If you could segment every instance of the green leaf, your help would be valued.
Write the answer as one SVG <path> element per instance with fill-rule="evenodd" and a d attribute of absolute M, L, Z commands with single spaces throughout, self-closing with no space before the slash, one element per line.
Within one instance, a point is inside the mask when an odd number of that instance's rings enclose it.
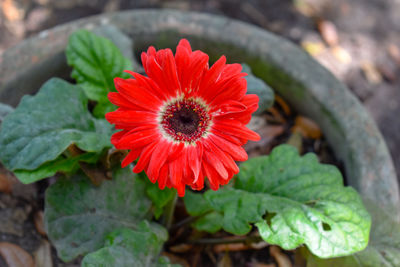
<path fill-rule="evenodd" d="M 80 255 L 84 255 L 91 252 L 95 251 L 103 246 L 106 235 L 118 228 L 122 227 L 136 229 L 139 222 L 151 217 L 151 202 L 146 196 L 145 190 L 146 186 L 144 180 L 138 177 L 127 168 L 125 169 L 118 169 L 113 172 L 113 180 L 109 181 L 105 181 L 98 187 L 93 186 L 88 178 L 83 175 L 78 175 L 68 178 L 59 179 L 56 183 L 49 187 L 46 193 L 45 204 L 45 221 L 49 238 L 55 246 L 61 259 L 65 261 L 69 261 Z"/>
<path fill-rule="evenodd" d="M 175 197 L 176 191 L 174 191 L 174 189 L 165 188 L 164 190 L 159 189 L 158 185 L 151 183 L 147 177 L 146 176 L 145 180 L 147 184 L 146 191 L 147 196 L 150 198 L 153 203 L 154 207 L 154 215 L 156 219 L 159 219 L 162 214 L 163 214 L 165 206 Z"/>
<path fill-rule="evenodd" d="M 106 113 L 114 111 L 118 108 L 114 105 L 107 99 L 106 102 L 98 102 L 94 109 L 93 110 L 93 115 L 98 118 L 103 118 Z"/>
<path fill-rule="evenodd" d="M 111 146 L 110 139 L 112 132 L 112 127 L 106 120 L 96 119 L 90 114 L 87 108 L 88 100 L 80 88 L 59 79 L 53 78 L 44 84 L 38 93 L 34 96 L 24 96 L 16 110 L 7 116 L 4 120 L 1 126 L 0 139 L 0 158 L 5 166 L 10 170 L 34 170 L 44 164 L 55 160 L 72 144 L 87 152 L 100 152 L 105 148 Z"/>
<path fill-rule="evenodd" d="M 132 69 L 131 62 L 125 58 L 119 49 L 109 40 L 99 36 L 86 30 L 78 30 L 71 35 L 66 50 L 67 61 L 69 65 L 73 67 L 73 71 L 71 75 L 84 90 L 89 99 L 97 101 L 105 105 L 109 102 L 107 98 L 108 92 L 115 91 L 113 80 L 116 77 L 126 76 L 123 71 Z"/>
<path fill-rule="evenodd" d="M 184 197 L 183 198 L 186 210 L 191 216 L 199 216 L 213 210 L 212 206 L 206 201 L 203 195 L 204 194 L 196 193 L 192 192 L 191 190 L 187 190 Z"/>
<path fill-rule="evenodd" d="M 137 70 L 142 65 L 137 62 L 134 53 L 135 48 L 134 41 L 129 36 L 124 33 L 117 27 L 111 24 L 105 24 L 94 28 L 92 32 L 97 35 L 104 37 L 111 41 L 121 52 L 125 58 L 132 62 L 133 69 Z"/>
<path fill-rule="evenodd" d="M 73 173 L 77 171 L 79 167 L 79 162 L 86 162 L 93 163 L 97 161 L 100 155 L 96 153 L 86 153 L 75 157 L 65 158 L 61 156 L 55 160 L 46 163 L 42 165 L 38 168 L 34 170 L 17 170 L 13 172 L 16 176 L 22 183 L 27 184 L 35 182 L 45 178 L 50 177 L 54 175 L 58 172 L 67 173 Z"/>
<path fill-rule="evenodd" d="M 356 191 L 349 187 L 344 187 L 342 176 L 336 167 L 319 163 L 317 158 L 313 153 L 300 157 L 295 148 L 288 145 L 283 145 L 274 149 L 268 157 L 261 157 L 252 159 L 242 164 L 234 188 L 224 188 L 217 191 L 209 191 L 205 193 L 205 198 L 215 211 L 220 213 L 223 217 L 222 221 L 223 229 L 229 232 L 240 235 L 247 234 L 251 229 L 251 223 L 255 223 L 263 239 L 268 243 L 278 245 L 287 250 L 293 249 L 304 244 L 316 255 L 323 258 L 348 255 L 361 250 L 367 246 L 371 222 L 370 217 Z"/>
<path fill-rule="evenodd" d="M 168 235 L 166 229 L 156 224 L 150 224 L 144 220 L 138 227 L 136 231 L 128 228 L 124 228 L 116 230 L 109 234 L 106 238 L 106 242 L 105 247 L 84 257 L 81 266 L 85 267 L 96 266 L 116 266 L 120 267 L 143 266 L 172 266 L 167 263 L 161 265 L 158 261 L 158 257 L 164 243 L 167 239 Z"/>
<path fill-rule="evenodd" d="M 185 206 L 187 212 L 192 216 L 199 216 L 199 218 L 192 223 L 193 227 L 200 231 L 205 231 L 211 233 L 215 233 L 222 229 L 222 220 L 223 218 L 221 214 L 213 211 L 213 208 L 204 197 L 204 194 L 197 193 L 187 190 L 183 199 Z"/>
<path fill-rule="evenodd" d="M 390 213 L 378 206 L 370 200 L 365 200 L 364 202 L 372 217 L 372 223 L 370 243 L 366 249 L 360 252 L 350 256 L 326 260 L 320 259 L 315 256 L 308 254 L 307 257 L 307 267 L 334 267 L 338 266 L 345 267 L 396 267 L 400 266 L 400 223 L 393 220 L 393 216 Z"/>
<path fill-rule="evenodd" d="M 255 94 L 259 96 L 259 107 L 255 114 L 260 114 L 264 111 L 272 106 L 274 101 L 274 92 L 269 85 L 268 85 L 262 80 L 253 75 L 250 67 L 246 64 L 242 63 L 243 71 L 243 72 L 248 73 L 248 76 L 244 76 L 247 81 L 247 93 L 250 94 Z"/>
<path fill-rule="evenodd" d="M 223 217 L 221 213 L 215 212 L 211 212 L 197 219 L 192 225 L 194 228 L 200 231 L 205 231 L 212 234 L 217 232 L 221 230 L 223 226 Z"/>

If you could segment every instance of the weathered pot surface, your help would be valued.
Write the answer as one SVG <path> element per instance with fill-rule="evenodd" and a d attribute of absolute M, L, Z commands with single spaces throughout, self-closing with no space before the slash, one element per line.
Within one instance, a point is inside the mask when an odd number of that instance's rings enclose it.
<path fill-rule="evenodd" d="M 175 47 L 180 38 L 185 37 L 189 39 L 194 48 L 204 50 L 214 58 L 218 55 L 225 54 L 231 62 L 247 62 L 252 68 L 254 73 L 263 79 L 280 94 L 299 112 L 315 120 L 321 127 L 336 156 L 344 162 L 347 179 L 350 185 L 356 188 L 364 197 L 376 202 L 380 207 L 391 210 L 395 218 L 399 220 L 399 190 L 393 163 L 385 143 L 374 122 L 360 103 L 341 82 L 304 52 L 293 44 L 262 29 L 237 21 L 223 17 L 205 14 L 167 10 L 138 10 L 96 16 L 66 24 L 43 32 L 6 51 L 0 59 L 0 102 L 16 105 L 23 94 L 35 92 L 48 78 L 55 76 L 67 78 L 70 71 L 66 63 L 64 52 L 70 33 L 80 28 L 94 28 L 100 25 L 112 24 L 135 40 L 136 53 L 153 43 L 156 47 Z"/>

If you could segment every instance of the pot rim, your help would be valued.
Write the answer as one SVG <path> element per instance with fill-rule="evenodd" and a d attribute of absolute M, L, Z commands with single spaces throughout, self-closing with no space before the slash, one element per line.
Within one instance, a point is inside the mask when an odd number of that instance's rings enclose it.
<path fill-rule="evenodd" d="M 298 111 L 316 121 L 320 126 L 337 157 L 344 161 L 346 174 L 350 185 L 354 187 L 365 197 L 371 199 L 384 209 L 392 209 L 395 219 L 399 220 L 400 212 L 399 187 L 393 163 L 385 142 L 374 121 L 359 101 L 344 84 L 339 81 L 327 70 L 301 49 L 289 41 L 256 26 L 221 16 L 194 12 L 188 12 L 164 9 L 160 10 L 142 9 L 97 15 L 64 24 L 42 32 L 5 51 L 0 59 L 0 101 L 15 105 L 23 94 L 32 92 L 51 76 L 61 76 L 69 71 L 63 52 L 70 34 L 80 28 L 92 29 L 100 25 L 114 25 L 129 36 L 139 38 L 145 34 L 158 35 L 171 31 L 181 36 L 189 36 L 197 38 L 206 38 L 216 43 L 227 44 L 244 50 L 266 62 L 282 76 L 281 80 L 284 84 L 289 78 L 291 82 L 282 86 L 278 83 L 274 88 Z M 21 88 L 16 94 L 14 88 Z"/>

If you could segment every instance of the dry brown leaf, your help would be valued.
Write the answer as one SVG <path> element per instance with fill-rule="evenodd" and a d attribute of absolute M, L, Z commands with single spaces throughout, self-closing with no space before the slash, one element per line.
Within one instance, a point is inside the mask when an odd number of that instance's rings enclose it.
<path fill-rule="evenodd" d="M 394 44 L 389 44 L 387 49 L 389 54 L 396 63 L 400 66 L 400 51 L 399 47 Z"/>
<path fill-rule="evenodd" d="M 39 31 L 42 27 L 42 25 L 48 21 L 52 14 L 52 12 L 50 8 L 41 7 L 37 7 L 30 11 L 28 16 L 25 21 L 26 25 L 26 29 L 29 31 Z"/>
<path fill-rule="evenodd" d="M 267 121 L 273 123 L 277 123 L 282 124 L 286 123 L 286 121 L 285 119 L 275 107 L 272 107 L 268 109 L 268 112 L 272 114 L 271 115 L 267 114 L 266 117 Z"/>
<path fill-rule="evenodd" d="M 8 194 L 12 192 L 12 181 L 11 181 L 6 173 L 0 173 L 0 192 L 6 193 Z"/>
<path fill-rule="evenodd" d="M 226 251 L 239 251 L 248 250 L 252 248 L 250 246 L 243 243 L 233 243 L 231 244 L 220 244 L 213 246 L 213 251 L 216 253 L 220 253 Z"/>
<path fill-rule="evenodd" d="M 19 20 L 15 21 L 5 21 L 5 23 L 4 24 L 8 31 L 13 32 L 11 33 L 15 36 L 14 37 L 21 39 L 24 37 L 25 37 L 26 29 L 24 20 Z"/>
<path fill-rule="evenodd" d="M 216 253 L 220 253 L 226 251 L 234 251 L 253 250 L 259 250 L 264 248 L 268 246 L 268 245 L 266 242 L 262 241 L 262 242 L 246 244 L 244 243 L 221 244 L 220 244 L 213 246 L 213 251 Z"/>
<path fill-rule="evenodd" d="M 128 150 L 120 150 L 113 148 L 109 150 L 106 156 L 101 159 L 104 166 L 106 166 L 107 169 L 111 169 L 115 166 L 120 164 L 124 157 L 125 158 L 128 154 Z"/>
<path fill-rule="evenodd" d="M 274 139 L 278 136 L 284 133 L 285 129 L 286 128 L 282 125 L 267 125 L 258 131 L 261 137 L 264 141 L 262 142 L 268 143 Z"/>
<path fill-rule="evenodd" d="M 326 48 L 324 44 L 321 42 L 303 41 L 301 44 L 302 48 L 312 56 L 314 56 L 314 57 L 319 55 L 323 52 L 324 52 Z"/>
<path fill-rule="evenodd" d="M 262 153 L 265 153 L 264 149 L 265 150 L 270 146 L 272 141 L 277 137 L 281 135 L 285 132 L 285 127 L 282 125 L 267 125 L 262 128 L 258 130 L 257 131 L 261 138 L 262 139 L 256 142 L 248 142 L 245 146 L 245 150 L 249 153 L 249 157 L 252 156 L 259 156 L 261 152 Z"/>
<path fill-rule="evenodd" d="M 319 31 L 323 39 L 327 44 L 331 46 L 335 46 L 338 45 L 339 41 L 339 39 L 336 27 L 333 23 L 333 22 L 325 20 L 318 20 L 317 25 Z"/>
<path fill-rule="evenodd" d="M 32 257 L 30 254 L 20 247 L 14 244 L 9 243 L 5 242 L 0 242 L 0 257 L 1 255 L 9 267 L 35 267 L 34 262 Z"/>
<path fill-rule="evenodd" d="M 264 241 L 260 241 L 262 242 L 252 243 L 251 242 L 251 247 L 252 249 L 259 250 L 264 248 L 268 246 L 269 244 Z"/>
<path fill-rule="evenodd" d="M 47 240 L 43 240 L 39 248 L 34 252 L 35 266 L 38 267 L 53 267 L 52 257 L 51 252 L 51 247 L 48 241 Z"/>
<path fill-rule="evenodd" d="M 338 45 L 331 48 L 331 52 L 334 57 L 339 61 L 344 64 L 349 64 L 352 62 L 352 58 L 349 52 L 342 47 Z"/>
<path fill-rule="evenodd" d="M 292 267 L 292 264 L 289 258 L 286 254 L 282 253 L 280 249 L 276 246 L 271 246 L 270 249 L 270 253 L 273 258 L 274 258 L 278 265 L 278 267 Z"/>
<path fill-rule="evenodd" d="M 362 69 L 365 76 L 369 83 L 376 85 L 382 82 L 382 77 L 380 73 L 374 64 L 371 62 L 370 62 L 367 61 L 362 63 L 361 68 Z"/>
<path fill-rule="evenodd" d="M 275 95 L 275 100 L 283 110 L 286 115 L 291 115 L 291 111 L 290 107 L 283 98 L 278 95 Z"/>
<path fill-rule="evenodd" d="M 177 245 L 169 247 L 169 251 L 170 250 L 175 253 L 185 253 L 192 249 L 193 247 L 192 245 L 188 244 L 180 244 L 178 245 Z"/>
<path fill-rule="evenodd" d="M 74 144 L 72 144 L 68 146 L 67 151 L 73 156 L 78 156 L 84 153 L 84 151 L 79 148 Z"/>
<path fill-rule="evenodd" d="M 79 164 L 84 173 L 85 173 L 92 183 L 92 184 L 96 186 L 100 186 L 103 181 L 111 178 L 111 177 L 107 171 L 92 164 L 89 164 L 85 162 L 80 162 Z M 67 151 L 73 156 L 77 156 L 82 154 L 83 152 L 82 150 L 78 148 L 74 143 L 67 148 Z"/>
<path fill-rule="evenodd" d="M 18 180 L 14 175 L 14 174 L 7 170 L 0 164 L 0 192 L 6 193 L 9 194 L 14 193 L 14 190 L 17 185 L 17 184 L 21 184 Z"/>
<path fill-rule="evenodd" d="M 47 236 L 47 234 L 45 230 L 44 223 L 44 215 L 43 211 L 39 211 L 35 213 L 34 218 L 34 223 L 37 231 L 43 236 Z"/>
<path fill-rule="evenodd" d="M 312 120 L 306 117 L 302 116 L 297 116 L 295 119 L 295 124 L 292 128 L 291 130 L 293 133 L 296 132 L 300 133 L 306 138 L 316 139 L 320 139 L 322 137 L 322 133 L 319 126 Z"/>
<path fill-rule="evenodd" d="M 18 7 L 18 3 L 16 1 L 10 0 L 3 0 L 1 4 L 2 10 L 4 15 L 8 20 L 13 22 L 16 21 L 22 20 L 24 18 L 25 12 L 23 8 Z"/>
<path fill-rule="evenodd" d="M 79 164 L 81 168 L 88 178 L 89 178 L 93 185 L 97 186 L 101 185 L 103 181 L 111 179 L 112 175 L 112 173 L 102 169 L 95 165 L 89 164 L 84 162 L 80 162 Z"/>

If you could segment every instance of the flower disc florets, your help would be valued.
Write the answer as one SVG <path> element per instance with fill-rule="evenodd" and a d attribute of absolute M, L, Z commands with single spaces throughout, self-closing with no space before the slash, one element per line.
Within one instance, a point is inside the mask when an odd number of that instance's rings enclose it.
<path fill-rule="evenodd" d="M 139 158 L 133 170 L 138 173 L 144 170 L 152 183 L 158 182 L 160 188 L 172 187 L 177 189 L 179 196 L 183 196 L 187 185 L 196 190 L 201 190 L 204 186 L 204 177 L 208 178 L 211 189 L 216 190 L 222 185 L 226 184 L 239 170 L 235 162 L 247 160 L 247 154 L 242 146 L 249 140 L 259 140 L 259 135 L 245 127 L 250 120 L 251 115 L 258 107 L 258 97 L 254 95 L 246 95 L 247 84 L 240 64 L 227 64 L 224 55 L 209 68 L 207 55 L 200 51 L 192 51 L 189 41 L 182 39 L 177 47 L 175 57 L 170 49 L 156 50 L 151 46 L 146 53 L 142 53 L 142 63 L 148 77 L 132 72 L 133 79 L 115 78 L 115 85 L 118 92 L 113 92 L 108 95 L 111 102 L 119 107 L 116 111 L 106 114 L 106 119 L 121 131 L 114 134 L 110 140 L 117 149 L 128 149 L 129 153 L 122 163 L 122 168 Z"/>
<path fill-rule="evenodd" d="M 160 118 L 161 131 L 165 132 L 165 137 L 177 142 L 183 142 L 188 145 L 193 144 L 202 137 L 203 137 L 207 134 L 207 130 L 210 124 L 210 115 L 207 110 L 207 107 L 194 99 L 177 98 L 178 99 L 166 105 L 161 111 Z"/>

